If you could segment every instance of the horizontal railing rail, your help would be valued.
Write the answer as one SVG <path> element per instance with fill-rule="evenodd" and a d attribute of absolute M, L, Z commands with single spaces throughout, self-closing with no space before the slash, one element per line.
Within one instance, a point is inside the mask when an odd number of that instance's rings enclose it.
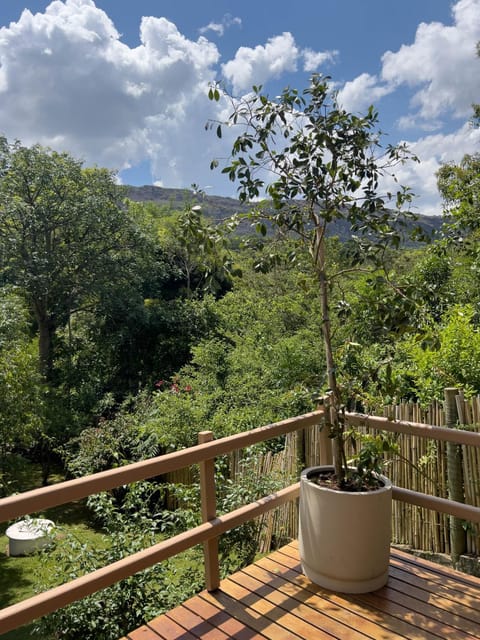
<path fill-rule="evenodd" d="M 357 427 L 361 426 L 371 428 L 382 431 L 387 431 L 422 437 L 462 445 L 480 446 L 480 433 L 475 432 L 464 429 L 454 429 L 443 426 L 432 426 L 427 424 L 404 421 L 397 421 L 389 418 L 356 413 L 346 413 L 346 419 L 348 424 Z"/>
<path fill-rule="evenodd" d="M 242 507 L 225 515 L 219 516 L 212 520 L 109 565 L 4 609 L 0 611 L 0 633 L 16 628 L 34 619 L 61 608 L 75 601 L 113 584 L 140 571 L 180 553 L 196 545 L 207 541 L 297 497 L 299 493 L 299 482 L 274 494 Z"/>
<path fill-rule="evenodd" d="M 91 495 L 116 488 L 128 484 L 166 474 L 237 450 L 317 424 L 324 415 L 323 408 L 316 411 L 244 432 L 146 460 L 50 486 L 11 496 L 0 500 L 0 522 L 9 520 L 87 497 Z"/>
<path fill-rule="evenodd" d="M 259 516 L 299 496 L 299 482 L 288 487 L 224 515 L 214 517 L 196 527 L 121 560 L 11 606 L 0 611 L 0 633 L 4 633 L 54 611 L 192 547 L 213 540 L 223 533 Z M 8 520 L 76 500 L 129 483 L 154 477 L 192 465 L 205 463 L 217 457 L 248 446 L 318 424 L 325 414 L 322 408 L 316 411 L 239 434 L 204 443 L 193 447 L 133 464 L 5 498 L 0 501 L 0 521 Z M 480 447 L 480 433 L 431 426 L 348 412 L 346 419 L 350 425 L 412 434 L 433 439 Z M 435 510 L 474 522 L 480 522 L 480 508 L 400 488 L 393 487 L 394 499 Z"/>

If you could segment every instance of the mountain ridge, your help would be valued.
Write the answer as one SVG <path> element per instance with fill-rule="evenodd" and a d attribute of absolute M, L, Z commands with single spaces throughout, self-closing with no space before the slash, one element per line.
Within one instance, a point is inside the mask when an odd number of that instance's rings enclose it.
<path fill-rule="evenodd" d="M 133 201 L 142 202 L 154 202 L 164 206 L 168 206 L 182 211 L 189 202 L 194 202 L 196 197 L 194 191 L 190 189 L 166 188 L 152 185 L 132 186 L 126 185 L 127 196 Z M 223 219 L 228 218 L 236 213 L 244 213 L 250 210 L 252 206 L 241 203 L 237 198 L 212 195 L 203 195 L 198 202 L 202 207 L 203 214 L 217 222 Z M 418 220 L 415 224 L 420 226 L 426 234 L 434 234 L 439 232 L 443 223 L 443 216 L 427 216 L 420 214 Z M 337 236 L 344 241 L 349 239 L 348 222 L 339 220 L 333 223 L 330 235 Z"/>

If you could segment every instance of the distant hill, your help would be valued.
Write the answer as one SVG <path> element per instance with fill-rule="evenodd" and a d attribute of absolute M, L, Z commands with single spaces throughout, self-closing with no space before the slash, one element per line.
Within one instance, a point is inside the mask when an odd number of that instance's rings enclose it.
<path fill-rule="evenodd" d="M 143 186 L 127 186 L 128 196 L 131 200 L 141 202 L 155 202 L 181 211 L 188 203 L 194 201 L 194 193 L 188 189 L 163 188 L 151 185 Z M 205 195 L 201 202 L 202 210 L 204 215 L 216 221 L 227 218 L 239 212 L 247 212 L 252 206 L 240 203 L 238 199 L 211 195 Z M 425 216 L 419 215 L 418 223 L 426 233 L 432 234 L 440 230 L 442 223 L 442 216 Z M 330 235 L 337 236 L 344 241 L 349 238 L 348 223 L 340 220 L 335 223 L 331 230 Z"/>
<path fill-rule="evenodd" d="M 190 202 L 196 201 L 193 191 L 186 189 L 165 188 L 149 185 L 144 186 L 128 186 L 127 189 L 128 196 L 131 200 L 141 202 L 155 202 L 161 205 L 169 206 L 174 209 L 181 210 Z M 201 201 L 202 211 L 206 216 L 216 220 L 227 218 L 239 212 L 246 212 L 252 207 L 243 205 L 237 199 L 226 197 L 205 195 Z"/>

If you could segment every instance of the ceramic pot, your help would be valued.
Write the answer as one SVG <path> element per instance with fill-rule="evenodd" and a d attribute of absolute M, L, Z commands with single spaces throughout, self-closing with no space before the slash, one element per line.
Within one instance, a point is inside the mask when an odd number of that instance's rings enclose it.
<path fill-rule="evenodd" d="M 339 491 L 318 485 L 310 479 L 319 472 L 334 471 L 332 466 L 319 466 L 306 469 L 300 474 L 299 549 L 303 571 L 311 581 L 327 589 L 347 593 L 366 593 L 380 588 L 387 583 L 390 551 L 392 483 L 384 476 L 379 476 L 384 486 L 373 491 L 357 492 Z"/>

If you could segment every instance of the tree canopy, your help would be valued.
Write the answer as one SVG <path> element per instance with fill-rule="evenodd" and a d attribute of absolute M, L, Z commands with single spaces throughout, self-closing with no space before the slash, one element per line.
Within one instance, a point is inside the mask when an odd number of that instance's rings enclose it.
<path fill-rule="evenodd" d="M 133 248 L 139 236 L 121 201 L 121 193 L 110 170 L 96 168 L 83 168 L 81 163 L 66 153 L 58 153 L 38 145 L 28 148 L 17 142 L 11 145 L 3 138 L 0 148 L 0 265 L 3 281 L 19 286 L 30 306 L 37 322 L 39 333 L 40 370 L 47 379 L 51 377 L 53 358 L 53 338 L 59 326 L 64 325 L 72 314 L 89 304 L 116 279 L 121 278 L 128 280 Z"/>

